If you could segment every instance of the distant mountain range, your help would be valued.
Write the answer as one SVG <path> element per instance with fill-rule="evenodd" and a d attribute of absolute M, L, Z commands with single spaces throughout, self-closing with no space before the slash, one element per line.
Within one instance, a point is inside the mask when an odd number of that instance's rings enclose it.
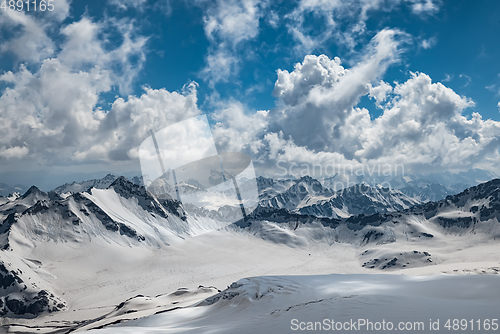
<path fill-rule="evenodd" d="M 363 182 L 372 186 L 381 185 L 386 188 L 397 190 L 406 195 L 422 202 L 431 201 L 437 201 L 442 199 L 449 195 L 457 194 L 465 189 L 493 179 L 498 176 L 493 173 L 479 169 L 472 169 L 465 172 L 456 173 L 446 172 L 426 174 L 390 175 L 386 176 L 375 174 L 371 176 L 367 175 L 358 176 L 354 175 L 338 175 L 321 179 L 322 184 L 326 187 L 338 189 L 339 185 L 346 184 L 358 184 Z"/>
<path fill-rule="evenodd" d="M 457 235 L 480 234 L 483 242 L 500 239 L 500 179 L 495 179 L 467 189 L 457 195 L 451 195 L 440 201 L 419 204 L 403 210 L 381 213 L 353 215 L 347 218 L 329 218 L 306 214 L 286 209 L 260 206 L 244 221 L 240 221 L 236 225 L 266 240 L 288 244 L 294 244 L 308 233 L 307 230 L 315 227 L 317 233 L 314 238 L 325 241 L 330 244 L 340 242 L 361 245 L 375 244 L 379 245 L 388 244 L 401 240 L 411 243 L 419 243 L 426 241 L 451 239 L 448 235 Z M 365 260 L 363 266 L 382 269 L 399 268 L 407 268 L 433 262 L 431 256 L 428 252 L 415 252 L 403 253 L 398 250 L 387 249 L 383 253 L 367 251 L 360 257 Z"/>
<path fill-rule="evenodd" d="M 6 197 L 14 193 L 18 193 L 22 194 L 22 193 L 26 192 L 27 189 L 28 188 L 22 185 L 18 185 L 12 186 L 4 183 L 0 183 L 0 196 Z"/>
<path fill-rule="evenodd" d="M 321 182 L 309 176 L 305 176 L 297 180 L 288 183 L 288 189 L 283 190 L 282 184 L 278 183 L 278 187 L 273 187 L 277 184 L 260 177 L 257 182 L 262 188 L 260 204 L 262 207 L 279 208 L 283 208 L 298 213 L 312 215 L 319 217 L 339 218 L 359 214 L 370 214 L 380 212 L 389 212 L 403 210 L 422 202 L 410 197 L 397 190 L 394 190 L 380 186 L 372 187 L 365 183 L 358 184 L 347 188 L 335 191 L 329 188 L 324 187 Z"/>

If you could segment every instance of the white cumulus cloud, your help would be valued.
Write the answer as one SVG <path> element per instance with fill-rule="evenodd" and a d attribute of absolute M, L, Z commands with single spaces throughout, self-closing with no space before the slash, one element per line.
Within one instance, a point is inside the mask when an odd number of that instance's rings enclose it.
<path fill-rule="evenodd" d="M 214 2 L 201 0 L 197 2 L 206 9 L 206 13 L 204 17 L 204 29 L 207 37 L 211 44 L 207 57 L 207 64 L 205 68 L 202 72 L 203 76 L 213 85 L 218 82 L 222 82 L 230 80 L 233 75 L 238 72 L 240 59 L 239 54 L 241 45 L 245 42 L 254 39 L 259 34 L 259 21 L 263 14 L 262 9 L 266 6 L 266 1 L 256 0 L 218 0 Z"/>
<path fill-rule="evenodd" d="M 473 112 L 471 117 L 464 116 L 464 110 L 474 108 L 474 102 L 440 83 L 435 83 L 425 73 L 412 73 L 406 82 L 391 85 L 379 80 L 385 66 L 380 63 L 397 59 L 395 52 L 373 46 L 364 57 L 364 61 L 351 68 L 344 68 L 338 58 L 330 59 L 325 56 L 306 56 L 303 62 L 295 65 L 294 71 L 279 70 L 274 92 L 282 104 L 267 113 L 244 114 L 241 110 L 221 113 L 217 116 L 220 123 L 214 130 L 220 143 L 237 143 L 236 148 L 243 149 L 251 147 L 256 161 L 275 171 L 277 162 L 298 166 L 318 164 L 327 165 L 336 164 L 353 166 L 381 164 L 403 164 L 407 172 L 432 172 L 442 170 L 464 170 L 476 167 L 485 168 L 498 172 L 500 139 L 500 122 L 482 119 L 480 114 Z M 378 118 L 371 119 L 369 110 L 357 107 L 360 96 L 373 96 L 382 112 Z M 229 122 L 230 115 L 240 115 L 232 118 Z"/>

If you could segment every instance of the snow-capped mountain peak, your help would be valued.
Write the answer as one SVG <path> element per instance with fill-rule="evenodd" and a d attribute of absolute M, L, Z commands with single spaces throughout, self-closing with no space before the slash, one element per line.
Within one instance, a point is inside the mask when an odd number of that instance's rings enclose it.
<path fill-rule="evenodd" d="M 54 190 L 57 194 L 63 195 L 74 194 L 74 193 L 87 191 L 91 188 L 101 189 L 105 189 L 111 185 L 118 177 L 112 174 L 108 174 L 100 179 L 94 179 L 86 181 L 81 182 L 77 182 L 67 183 L 56 188 Z"/>
<path fill-rule="evenodd" d="M 397 190 L 386 188 L 379 185 L 372 187 L 363 182 L 337 191 L 324 187 L 321 182 L 309 176 L 306 176 L 292 182 L 293 184 L 289 188 L 274 195 L 273 197 L 261 198 L 260 205 L 264 207 L 279 208 L 283 208 L 303 214 L 311 215 L 319 217 L 340 218 L 363 213 L 368 214 L 379 212 L 391 212 L 406 209 L 421 202 L 406 195 Z"/>

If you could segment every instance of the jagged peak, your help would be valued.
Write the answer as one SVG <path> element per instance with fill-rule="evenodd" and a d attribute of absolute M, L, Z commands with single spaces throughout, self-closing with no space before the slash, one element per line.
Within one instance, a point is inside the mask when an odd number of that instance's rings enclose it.
<path fill-rule="evenodd" d="M 62 197 L 57 193 L 54 191 L 52 190 L 48 192 L 48 195 L 49 199 L 54 201 L 63 200 L 63 197 Z"/>
<path fill-rule="evenodd" d="M 59 194 L 67 193 L 84 192 L 89 192 L 91 188 L 96 188 L 101 189 L 106 188 L 118 177 L 110 173 L 107 174 L 107 175 L 101 178 L 91 179 L 79 182 L 74 181 L 70 183 L 66 183 L 54 189 L 55 192 Z"/>
<path fill-rule="evenodd" d="M 138 187 L 136 184 L 130 181 L 125 177 L 123 176 L 119 176 L 108 188 L 120 186 L 133 186 Z"/>
<path fill-rule="evenodd" d="M 256 179 L 257 184 L 260 188 L 264 189 L 267 187 L 272 186 L 276 184 L 276 182 L 274 179 L 261 176 L 258 176 Z"/>
<path fill-rule="evenodd" d="M 314 182 L 319 182 L 319 181 L 312 177 L 308 175 L 305 175 L 296 180 L 296 183 L 303 182 L 311 183 Z"/>
<path fill-rule="evenodd" d="M 107 189 L 112 189 L 121 196 L 127 198 L 134 196 L 138 196 L 146 198 L 151 197 L 147 193 L 144 187 L 136 184 L 132 182 L 125 177 L 120 175 Z"/>
<path fill-rule="evenodd" d="M 109 173 L 107 175 L 100 179 L 103 180 L 112 179 L 116 179 L 117 177 L 116 175 Z"/>
<path fill-rule="evenodd" d="M 28 189 L 22 197 L 23 199 L 28 197 L 29 196 L 33 194 L 35 195 L 39 194 L 42 195 L 46 195 L 46 193 L 42 191 L 37 187 L 34 185 Z"/>
<path fill-rule="evenodd" d="M 460 193 L 455 195 L 447 196 L 445 200 L 453 199 L 457 199 L 466 196 L 471 193 L 475 193 L 474 198 L 478 199 L 479 198 L 486 198 L 490 196 L 495 193 L 498 193 L 500 190 L 500 179 L 494 179 L 489 181 L 488 181 L 466 189 Z"/>
<path fill-rule="evenodd" d="M 421 204 L 413 207 L 409 210 L 419 213 L 427 211 L 431 211 L 435 210 L 439 207 L 453 205 L 458 206 L 462 206 L 466 203 L 471 199 L 473 200 L 484 199 L 496 194 L 496 199 L 494 199 L 498 205 L 500 198 L 500 179 L 495 179 L 488 181 L 472 187 L 470 187 L 459 193 L 455 195 L 450 195 L 443 199 L 439 201 L 432 201 Z"/>

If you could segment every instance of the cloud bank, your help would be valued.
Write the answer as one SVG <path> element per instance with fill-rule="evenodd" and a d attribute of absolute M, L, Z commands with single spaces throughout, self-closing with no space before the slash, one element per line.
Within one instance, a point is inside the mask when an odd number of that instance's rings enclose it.
<path fill-rule="evenodd" d="M 360 62 L 350 69 L 342 67 L 340 58 L 329 59 L 326 55 L 307 55 L 301 63 L 296 64 L 293 71 L 279 70 L 274 92 L 279 101 L 279 106 L 272 110 L 247 116 L 242 106 L 230 106 L 215 117 L 219 122 L 213 131 L 226 150 L 247 150 L 255 155 L 257 159 L 271 168 L 279 161 L 300 164 L 348 164 L 353 165 L 404 164 L 410 172 L 433 172 L 441 170 L 464 170 L 475 167 L 498 171 L 499 153 L 500 123 L 492 120 L 483 120 L 480 114 L 475 112 L 469 117 L 464 116 L 465 110 L 474 108 L 474 102 L 440 83 L 435 83 L 426 73 L 412 73 L 406 82 L 390 84 L 380 80 L 389 65 L 397 61 L 402 41 L 399 31 L 383 30 L 369 44 Z M 379 117 L 372 119 L 368 110 L 357 106 L 364 95 L 374 99 L 381 112 Z M 242 143 L 241 138 L 248 138 L 248 144 Z M 238 129 L 232 133 L 231 128 Z"/>
<path fill-rule="evenodd" d="M 321 54 L 307 54 L 292 68 L 277 69 L 273 93 L 277 106 L 269 110 L 251 110 L 242 102 L 235 99 L 217 102 L 216 111 L 210 114 L 216 143 L 221 151 L 247 151 L 262 170 L 274 171 L 278 160 L 286 163 L 371 165 L 376 164 L 404 164 L 409 172 L 430 172 L 444 170 L 462 170 L 477 167 L 499 172 L 500 122 L 484 119 L 473 110 L 474 102 L 422 73 L 410 73 L 404 82 L 385 82 L 384 77 L 389 67 L 400 62 L 407 45 L 415 40 L 402 30 L 386 28 L 381 30 L 358 52 L 345 65 L 342 59 Z M 0 28 L 11 29 L 5 23 L 13 24 L 12 37 L 0 44 L 0 52 L 14 56 L 18 62 L 17 69 L 0 74 L 0 81 L 6 86 L 0 97 L 0 164 L 5 166 L 15 161 L 26 161 L 41 166 L 62 166 L 88 164 L 113 165 L 137 160 L 139 146 L 151 130 L 157 130 L 201 113 L 197 82 L 190 82 L 177 92 L 144 87 L 141 95 L 127 95 L 146 61 L 148 38 L 138 34 L 134 20 L 108 18 L 99 22 L 85 16 L 71 23 L 62 24 L 69 14 L 69 4 L 61 0 L 51 19 L 14 12 L 3 13 Z M 415 15 L 432 15 L 438 8 L 435 2 L 428 0 L 357 1 L 353 2 L 302 0 L 286 17 L 270 10 L 272 3 L 255 0 L 221 0 L 210 3 L 200 0 L 196 3 L 204 9 L 203 28 L 210 44 L 201 78 L 214 85 L 235 75 L 241 62 L 240 53 L 245 44 L 258 36 L 261 22 L 267 18 L 276 26 L 284 24 L 297 41 L 297 48 L 305 52 L 325 38 L 333 38 L 346 45 L 356 45 L 363 34 L 370 11 L 406 4 Z M 325 37 L 309 31 L 303 18 L 308 13 L 323 17 L 332 28 Z M 350 36 L 340 34 L 344 29 L 340 23 L 330 20 L 337 15 L 352 18 Z M 359 104 L 363 98 L 372 99 L 381 116 L 376 117 Z M 104 94 L 120 93 L 109 106 L 101 102 Z M 105 36 L 111 32 L 120 36 L 118 44 L 110 44 Z M 56 29 L 59 39 L 48 37 Z"/>

